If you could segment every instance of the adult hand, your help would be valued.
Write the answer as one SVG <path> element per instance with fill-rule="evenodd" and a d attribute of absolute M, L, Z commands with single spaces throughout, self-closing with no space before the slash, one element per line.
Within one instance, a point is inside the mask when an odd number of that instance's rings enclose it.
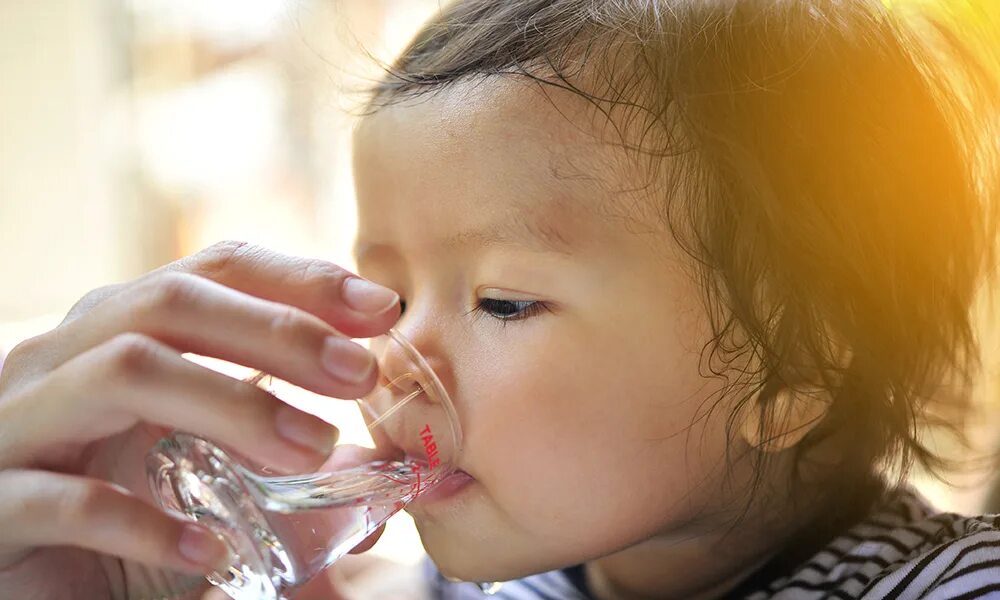
<path fill-rule="evenodd" d="M 288 471 L 312 471 L 325 461 L 335 441 L 337 430 L 318 418 L 291 407 L 255 385 L 226 376 L 181 357 L 186 351 L 253 367 L 313 392 L 340 398 L 359 398 L 372 389 L 378 373 L 371 353 L 346 338 L 375 336 L 386 332 L 399 317 L 399 296 L 326 261 L 287 256 L 239 242 L 224 242 L 160 268 L 130 282 L 99 288 L 82 297 L 56 329 L 25 341 L 11 350 L 0 374 L 0 597 L 45 600 L 139 598 L 152 587 L 178 586 L 166 573 L 184 573 L 197 584 L 225 558 L 225 548 L 207 529 L 154 507 L 149 498 L 142 461 L 146 452 L 163 434 L 178 428 L 215 440 L 261 464 Z M 378 531 L 355 551 L 369 548 Z"/>

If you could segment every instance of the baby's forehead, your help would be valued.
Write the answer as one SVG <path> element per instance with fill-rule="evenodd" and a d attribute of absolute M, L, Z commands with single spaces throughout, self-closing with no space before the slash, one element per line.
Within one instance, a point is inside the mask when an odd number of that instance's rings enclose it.
<path fill-rule="evenodd" d="M 471 188 L 475 182 L 510 188 L 511 217 L 525 222 L 522 226 L 558 240 L 557 223 L 618 214 L 624 205 L 637 207 L 636 198 L 622 191 L 635 189 L 633 168 L 622 147 L 601 140 L 607 129 L 594 116 L 593 107 L 579 95 L 508 74 L 479 81 L 457 82 L 425 95 L 401 101 L 378 110 L 360 123 L 355 139 L 356 160 L 382 165 L 382 170 L 368 170 L 375 173 L 398 169 L 402 162 L 428 164 L 420 178 L 427 181 L 441 178 L 442 171 L 464 181 L 441 182 L 442 186 Z"/>
<path fill-rule="evenodd" d="M 355 183 L 359 191 L 359 225 L 366 236 L 376 237 L 386 213 L 403 214 L 405 204 L 420 205 L 411 218 L 428 224 L 413 236 L 441 240 L 434 245 L 448 249 L 447 238 L 454 232 L 474 231 L 465 239 L 487 245 L 515 239 L 522 246 L 582 256 L 612 252 L 624 245 L 648 244 L 661 254 L 669 244 L 655 207 L 656 189 L 636 180 L 624 149 L 597 139 L 606 132 L 593 129 L 587 102 L 570 92 L 547 89 L 513 76 L 496 76 L 487 81 L 461 83 L 379 109 L 360 124 L 355 139 Z M 437 215 L 431 224 L 425 215 Z"/>
<path fill-rule="evenodd" d="M 445 123 L 459 128 L 491 133 L 503 136 L 526 135 L 542 138 L 554 145 L 553 149 L 569 144 L 577 146 L 595 142 L 591 125 L 593 107 L 578 95 L 514 75 L 501 75 L 482 82 L 458 82 L 445 93 L 439 95 L 437 108 L 451 117 Z"/>
<path fill-rule="evenodd" d="M 607 140 L 607 122 L 591 103 L 576 94 L 515 75 L 496 75 L 484 80 L 461 80 L 418 96 L 399 99 L 362 120 L 356 138 L 357 144 L 377 139 L 382 143 L 406 138 L 408 142 L 422 140 L 437 144 L 444 142 L 460 146 L 464 150 L 477 150 L 485 155 L 506 150 L 522 152 L 533 150 L 537 158 L 544 157 L 551 168 L 566 177 L 573 164 L 594 178 L 600 176 L 609 155 L 622 150 Z"/>

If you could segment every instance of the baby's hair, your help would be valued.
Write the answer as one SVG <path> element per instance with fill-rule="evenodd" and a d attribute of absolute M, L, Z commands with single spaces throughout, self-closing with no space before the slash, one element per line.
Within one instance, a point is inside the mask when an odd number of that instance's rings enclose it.
<path fill-rule="evenodd" d="M 692 259 L 692 274 L 701 286 L 714 334 L 702 352 L 703 366 L 727 383 L 711 410 L 731 391 L 739 390 L 727 422 L 730 436 L 748 402 L 759 407 L 764 434 L 780 425 L 770 407 L 780 386 L 818 385 L 832 399 L 822 420 L 794 449 L 797 464 L 816 443 L 847 431 L 838 464 L 829 465 L 829 478 L 846 488 L 880 468 L 903 476 L 915 460 L 933 473 L 954 465 L 923 441 L 921 424 L 945 425 L 958 431 L 969 403 L 969 386 L 982 366 L 974 314 L 979 292 L 996 277 L 997 191 L 987 174 L 996 172 L 997 91 L 982 60 L 936 15 L 902 12 L 903 3 L 856 0 L 460 0 L 444 7 L 416 36 L 371 91 L 366 113 L 456 85 L 512 76 L 573 92 L 606 117 L 620 143 L 648 176 L 641 190 L 655 199 L 653 216 Z"/>

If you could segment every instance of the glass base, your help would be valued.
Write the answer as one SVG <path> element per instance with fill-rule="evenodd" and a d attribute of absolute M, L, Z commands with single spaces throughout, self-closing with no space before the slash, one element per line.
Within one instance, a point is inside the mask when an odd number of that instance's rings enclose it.
<path fill-rule="evenodd" d="M 235 600 L 283 600 L 286 594 L 341 558 L 418 495 L 441 480 L 441 473 L 418 461 L 376 460 L 335 472 L 282 476 L 263 476 L 247 469 L 211 442 L 187 433 L 176 432 L 160 441 L 147 456 L 147 472 L 154 499 L 167 510 L 199 522 L 217 534 L 226 545 L 231 557 L 228 569 L 211 573 L 207 579 Z"/>
<path fill-rule="evenodd" d="M 274 533 L 264 513 L 251 501 L 252 497 L 228 456 L 212 445 L 196 437 L 184 434 L 177 434 L 160 441 L 154 452 L 150 454 L 150 486 L 164 508 L 186 516 L 209 528 L 223 540 L 230 553 L 230 566 L 226 572 L 213 572 L 207 579 L 235 600 L 283 600 L 282 590 L 297 579 L 292 563 L 280 540 Z"/>

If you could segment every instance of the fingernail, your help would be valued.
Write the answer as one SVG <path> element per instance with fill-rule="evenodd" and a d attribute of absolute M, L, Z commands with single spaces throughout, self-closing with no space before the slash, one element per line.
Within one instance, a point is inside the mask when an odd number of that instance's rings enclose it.
<path fill-rule="evenodd" d="M 343 285 L 343 299 L 349 307 L 360 312 L 375 315 L 383 313 L 395 304 L 399 298 L 398 294 L 387 288 L 357 277 L 349 277 Z"/>
<path fill-rule="evenodd" d="M 375 359 L 368 350 L 357 344 L 347 339 L 334 336 L 329 336 L 325 341 L 321 353 L 321 362 L 324 369 L 332 376 L 346 383 L 357 384 L 367 380 L 375 366 Z"/>
<path fill-rule="evenodd" d="M 283 438 L 298 445 L 308 447 L 325 456 L 330 453 L 339 436 L 339 431 L 333 426 L 318 418 L 298 410 L 291 406 L 286 405 L 279 408 L 276 417 L 276 429 Z"/>
<path fill-rule="evenodd" d="M 221 562 L 229 557 L 224 544 L 211 532 L 203 528 L 192 525 L 185 525 L 178 543 L 178 550 L 185 559 L 192 563 L 212 568 L 219 567 Z"/>

